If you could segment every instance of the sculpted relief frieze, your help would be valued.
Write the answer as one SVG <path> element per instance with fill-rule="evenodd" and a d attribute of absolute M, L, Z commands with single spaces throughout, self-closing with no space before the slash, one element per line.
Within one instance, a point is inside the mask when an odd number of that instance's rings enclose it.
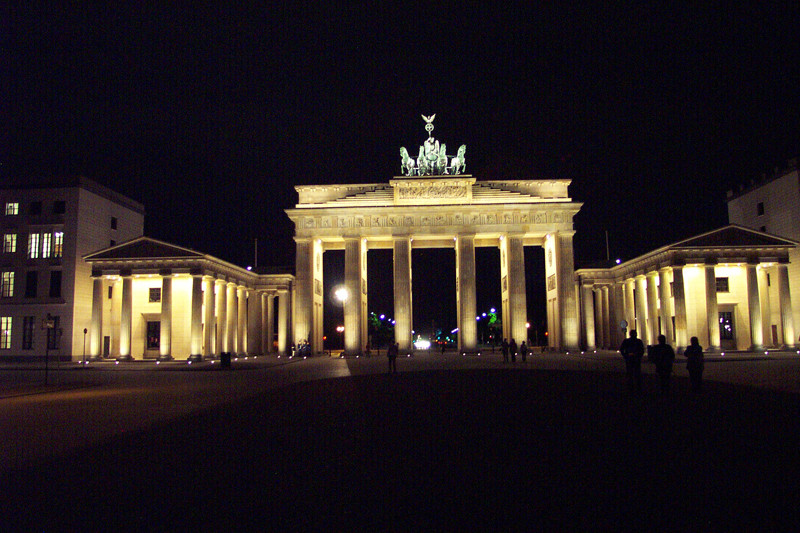
<path fill-rule="evenodd" d="M 427 199 L 442 199 L 465 198 L 467 195 L 467 187 L 463 185 L 456 185 L 431 183 L 429 184 L 411 184 L 399 188 L 398 194 L 398 198 L 402 200 Z"/>

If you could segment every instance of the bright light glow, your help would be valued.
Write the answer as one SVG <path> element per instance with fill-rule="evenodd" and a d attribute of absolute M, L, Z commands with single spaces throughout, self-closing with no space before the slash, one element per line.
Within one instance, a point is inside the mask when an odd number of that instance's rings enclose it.
<path fill-rule="evenodd" d="M 479 321 L 481 317 L 480 316 L 476 316 L 476 320 Z"/>
<path fill-rule="evenodd" d="M 118 365 L 119 363 L 119 361 L 117 361 L 114 363 Z"/>
<path fill-rule="evenodd" d="M 160 361 L 156 361 L 156 364 L 159 365 L 160 363 Z"/>
<path fill-rule="evenodd" d="M 617 263 L 615 264 L 619 264 L 621 263 L 621 259 L 617 258 L 615 262 Z"/>
<path fill-rule="evenodd" d="M 495 308 L 491 308 L 490 311 L 491 313 L 495 313 L 496 311 L 496 309 Z"/>
<path fill-rule="evenodd" d="M 349 290 L 345 287 L 339 287 L 334 291 L 335 298 L 343 304 L 349 299 Z"/>
<path fill-rule="evenodd" d="M 379 316 L 380 320 L 384 320 L 385 318 L 385 314 L 382 314 Z"/>
<path fill-rule="evenodd" d="M 190 360 L 188 361 L 187 361 L 190 366 L 192 363 L 192 361 Z"/>
<path fill-rule="evenodd" d="M 530 323 L 528 322 L 527 321 L 525 326 L 527 330 L 528 329 L 530 328 Z"/>
<path fill-rule="evenodd" d="M 337 326 L 336 331 L 341 333 L 342 332 L 344 331 L 344 326 L 340 325 L 341 326 Z"/>
<path fill-rule="evenodd" d="M 252 271 L 252 266 L 247 266 L 247 268 L 245 268 L 249 271 Z"/>
<path fill-rule="evenodd" d="M 459 330 L 460 329 L 456 328 L 452 330 L 451 329 L 451 334 L 454 334 L 458 332 Z"/>
<path fill-rule="evenodd" d="M 486 312 L 482 313 L 482 315 L 480 316 L 485 317 L 488 315 L 485 313 Z"/>
<path fill-rule="evenodd" d="M 419 339 L 414 342 L 414 344 L 415 348 L 419 350 L 426 350 L 430 349 L 431 344 L 429 340 Z"/>

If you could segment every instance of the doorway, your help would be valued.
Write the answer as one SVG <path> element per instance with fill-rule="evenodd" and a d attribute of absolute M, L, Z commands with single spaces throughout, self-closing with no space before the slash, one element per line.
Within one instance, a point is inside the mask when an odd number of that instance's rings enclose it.
<path fill-rule="evenodd" d="M 724 350 L 734 350 L 737 348 L 736 341 L 736 334 L 733 309 L 720 310 L 719 314 L 720 347 Z"/>

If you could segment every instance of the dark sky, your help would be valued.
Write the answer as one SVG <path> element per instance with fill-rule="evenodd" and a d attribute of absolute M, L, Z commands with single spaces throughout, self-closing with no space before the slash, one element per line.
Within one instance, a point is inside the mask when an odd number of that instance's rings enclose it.
<path fill-rule="evenodd" d="M 384 182 L 399 172 L 399 146 L 416 148 L 426 136 L 420 114 L 436 114 L 434 135 L 451 147 L 467 144 L 467 171 L 479 179 L 526 178 L 572 178 L 571 197 L 585 204 L 575 222 L 576 263 L 605 258 L 605 231 L 609 231 L 611 254 L 624 259 L 726 223 L 725 192 L 800 155 L 800 3 L 737 2 L 717 8 L 677 5 L 624 9 L 609 7 L 517 7 L 511 2 L 478 10 L 429 2 L 378 8 L 375 3 L 313 4 L 305 9 L 277 2 L 265 7 L 170 5 L 164 8 L 84 6 L 68 12 L 62 7 L 4 7 L 2 35 L 3 131 L 0 176 L 4 181 L 80 173 L 143 202 L 147 209 L 146 234 L 245 265 L 252 262 L 253 239 L 259 238 L 259 264 L 293 264 L 292 226 L 281 210 L 296 203 L 294 184 Z"/>

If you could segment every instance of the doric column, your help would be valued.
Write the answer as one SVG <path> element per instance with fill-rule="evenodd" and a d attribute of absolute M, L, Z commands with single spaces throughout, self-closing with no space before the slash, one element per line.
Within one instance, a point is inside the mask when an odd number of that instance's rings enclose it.
<path fill-rule="evenodd" d="M 675 344 L 675 335 L 672 320 L 670 290 L 669 292 L 668 269 L 666 268 L 659 269 L 659 288 L 660 310 L 660 314 L 663 325 L 663 330 L 669 344 Z"/>
<path fill-rule="evenodd" d="M 254 289 L 247 290 L 248 296 L 247 305 L 248 321 L 247 344 L 247 356 L 253 356 L 263 354 L 261 347 L 262 336 L 261 329 L 262 318 L 261 314 L 261 294 Z"/>
<path fill-rule="evenodd" d="M 103 316 L 103 279 L 100 275 L 93 277 L 93 286 L 92 309 L 90 339 L 90 360 L 94 361 L 99 360 L 102 356 L 102 344 L 103 332 L 102 328 Z"/>
<path fill-rule="evenodd" d="M 296 295 L 294 319 L 294 337 L 295 341 L 310 339 L 312 335 L 314 278 L 313 271 L 313 248 L 311 239 L 296 239 Z M 280 306 L 284 298 L 281 293 L 279 302 Z M 279 328 L 279 336 L 281 331 Z"/>
<path fill-rule="evenodd" d="M 265 336 L 266 336 L 265 353 L 275 353 L 274 340 L 274 304 L 275 294 L 266 294 L 266 309 L 264 314 L 266 319 Z"/>
<path fill-rule="evenodd" d="M 456 277 L 457 317 L 459 330 L 458 341 L 458 349 L 464 352 L 476 352 L 478 348 L 477 343 L 476 302 L 475 267 L 474 235 L 459 235 L 456 239 Z"/>
<path fill-rule="evenodd" d="M 395 237 L 393 244 L 393 265 L 394 299 L 395 340 L 399 345 L 399 351 L 407 351 L 412 349 L 412 287 L 411 240 L 409 236 Z"/>
<path fill-rule="evenodd" d="M 602 319 L 601 324 L 603 340 L 603 348 L 609 348 L 611 344 L 610 318 L 609 289 L 608 285 L 601 286 L 601 315 Z"/>
<path fill-rule="evenodd" d="M 160 334 L 159 361 L 169 361 L 173 359 L 171 354 L 172 336 L 172 274 L 168 271 L 163 271 L 162 276 L 161 306 L 160 323 Z"/>
<path fill-rule="evenodd" d="M 648 306 L 648 318 L 647 322 L 648 326 L 647 344 L 653 345 L 657 344 L 657 338 L 659 334 L 657 288 L 656 280 L 657 272 L 648 272 L 646 276 L 647 308 Z"/>
<path fill-rule="evenodd" d="M 675 311 L 675 339 L 676 349 L 682 349 L 688 345 L 689 338 L 687 328 L 686 302 L 685 297 L 685 290 L 682 265 L 675 265 L 672 267 L 673 277 L 673 295 Z"/>
<path fill-rule="evenodd" d="M 260 293 L 261 309 L 261 314 L 260 318 L 261 322 L 260 333 L 261 353 L 266 355 L 271 352 L 271 336 L 269 336 L 269 330 L 271 329 L 269 326 L 268 313 L 269 309 L 268 307 L 271 302 L 270 296 L 264 291 Z"/>
<path fill-rule="evenodd" d="M 225 338 L 225 351 L 229 353 L 236 353 L 237 349 L 236 340 L 238 310 L 236 284 L 229 282 L 226 287 L 227 298 L 226 310 L 227 320 Z"/>
<path fill-rule="evenodd" d="M 345 285 L 348 294 L 344 304 L 344 355 L 359 355 L 362 351 L 361 327 L 362 317 L 362 306 L 361 302 L 362 296 L 361 284 L 362 268 L 362 249 L 363 243 L 361 237 L 345 237 Z"/>
<path fill-rule="evenodd" d="M 123 281 L 120 332 L 120 354 L 118 358 L 119 361 L 129 361 L 133 359 L 131 354 L 132 328 L 132 277 L 130 273 L 122 275 Z"/>
<path fill-rule="evenodd" d="M 237 286 L 237 303 L 238 307 L 237 318 L 237 344 L 236 353 L 244 355 L 247 351 L 246 341 L 247 315 L 247 305 L 246 290 L 244 286 Z"/>
<path fill-rule="evenodd" d="M 555 246 L 558 272 L 557 274 L 559 314 L 561 322 L 560 333 L 561 337 L 560 348 L 568 350 L 574 350 L 579 348 L 578 327 L 579 320 L 577 308 L 574 272 L 573 238 L 574 232 L 559 232 L 556 237 L 556 242 Z"/>
<path fill-rule="evenodd" d="M 624 337 L 627 337 L 630 330 L 636 328 L 636 315 L 634 291 L 635 291 L 635 279 L 628 279 L 623 282 L 624 292 L 625 318 L 628 324 L 628 330 L 624 333 Z"/>
<path fill-rule="evenodd" d="M 216 324 L 216 342 L 215 353 L 218 354 L 227 351 L 226 346 L 227 312 L 227 283 L 223 280 L 218 279 L 215 283 L 216 287 L 216 302 L 215 307 L 217 311 Z"/>
<path fill-rule="evenodd" d="M 719 319 L 718 306 L 716 286 L 715 263 L 708 263 L 704 265 L 705 279 L 707 319 L 709 341 L 709 351 L 720 351 L 720 342 Z M 757 281 L 756 283 L 756 295 L 757 293 Z"/>
<path fill-rule="evenodd" d="M 278 290 L 278 350 L 279 354 L 286 355 L 289 349 L 288 343 L 289 307 L 290 294 L 288 290 Z"/>
<path fill-rule="evenodd" d="M 517 235 L 507 235 L 507 261 L 508 289 L 510 321 L 510 336 L 515 339 L 518 345 L 523 341 L 528 342 L 527 313 L 526 286 L 525 273 L 524 248 L 523 238 Z"/>
<path fill-rule="evenodd" d="M 748 306 L 750 318 L 751 340 L 751 345 L 750 350 L 759 351 L 764 349 L 761 309 L 759 294 L 757 274 L 757 265 L 749 262 L 746 267 L 747 275 L 747 284 Z M 718 323 L 717 325 L 717 335 L 719 335 Z"/>
<path fill-rule="evenodd" d="M 202 316 L 203 276 L 200 274 L 192 274 L 191 312 L 190 341 L 190 350 L 189 361 L 202 361 Z"/>
<path fill-rule="evenodd" d="M 215 282 L 214 278 L 208 276 L 204 278 L 204 316 L 203 353 L 205 357 L 209 358 L 213 357 L 215 351 L 214 342 L 215 318 L 215 297 L 214 293 L 215 287 Z"/>
<path fill-rule="evenodd" d="M 594 302 L 593 293 L 593 288 L 592 284 L 588 283 L 581 286 L 582 294 L 586 340 L 586 346 L 587 350 L 596 350 L 595 324 Z"/>
<path fill-rule="evenodd" d="M 646 294 L 646 279 L 644 275 L 638 275 L 635 279 L 635 292 L 636 322 L 629 327 L 637 330 L 638 337 L 646 344 L 648 344 L 648 338 L 646 312 L 646 305 L 647 301 Z"/>
<path fill-rule="evenodd" d="M 789 283 L 788 268 L 787 263 L 780 263 L 777 268 L 778 270 L 778 286 L 781 316 L 783 331 L 783 344 L 785 348 L 794 348 L 795 344 L 794 337 L 794 327 L 792 306 Z"/>
<path fill-rule="evenodd" d="M 610 349 L 615 349 L 620 346 L 624 339 L 625 335 L 620 326 L 621 323 L 625 316 L 624 311 L 624 283 L 615 282 L 612 288 L 611 297 L 612 295 L 612 315 L 610 319 L 611 337 L 611 344 Z"/>

